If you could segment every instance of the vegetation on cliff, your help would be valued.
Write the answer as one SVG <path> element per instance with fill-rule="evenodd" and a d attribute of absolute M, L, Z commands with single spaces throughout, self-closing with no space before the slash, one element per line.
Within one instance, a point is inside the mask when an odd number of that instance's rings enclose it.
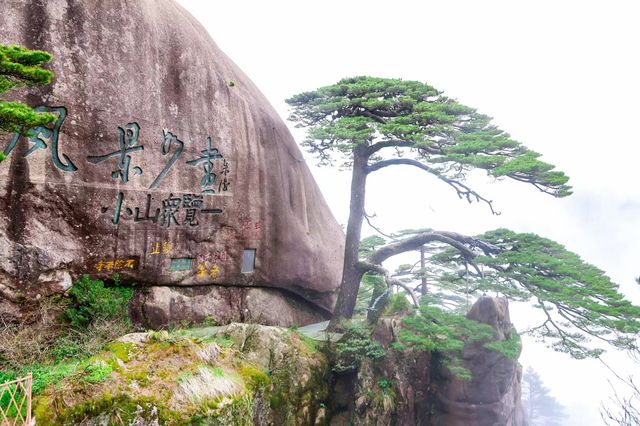
<path fill-rule="evenodd" d="M 53 77 L 52 72 L 41 67 L 51 60 L 52 56 L 47 52 L 36 50 L 30 50 L 20 46 L 0 44 L 0 95 L 11 89 L 16 88 L 50 84 Z M 21 102 L 11 102 L 0 99 L 0 132 L 25 132 L 32 128 L 45 125 L 54 121 L 56 117 L 52 114 L 38 112 Z M 0 153 L 0 161 L 5 159 L 5 153 Z"/>
<path fill-rule="evenodd" d="M 129 334 L 107 345 L 96 354 L 88 358 L 72 359 L 50 366 L 46 375 L 33 372 L 36 377 L 34 413 L 40 425 L 74 424 L 99 420 L 113 425 L 129 424 L 133 421 L 156 422 L 165 425 L 188 424 L 226 424 L 250 425 L 257 413 L 275 424 L 289 424 L 293 421 L 315 418 L 327 396 L 327 386 L 322 376 L 326 362 L 321 352 L 311 352 L 301 338 L 292 330 L 246 324 L 231 324 L 231 326 Z"/>

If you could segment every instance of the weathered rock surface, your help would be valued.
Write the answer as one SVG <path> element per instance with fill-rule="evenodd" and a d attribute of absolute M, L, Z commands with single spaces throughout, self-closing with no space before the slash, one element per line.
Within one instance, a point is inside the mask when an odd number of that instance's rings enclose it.
<path fill-rule="evenodd" d="M 431 391 L 432 377 L 432 356 L 430 352 L 415 350 L 407 350 L 401 351 L 392 349 L 392 344 L 398 341 L 398 337 L 401 327 L 401 321 L 397 318 L 392 317 L 381 319 L 372 337 L 387 349 L 387 355 L 381 364 L 375 366 L 371 363 L 365 363 L 359 374 L 359 380 L 357 386 L 357 393 L 360 399 L 356 401 L 355 411 L 359 414 L 356 424 L 363 425 L 396 425 L 407 426 L 431 424 L 432 407 L 434 403 Z M 392 386 L 393 393 L 380 387 L 380 377 Z M 369 397 L 371 389 L 379 388 L 373 398 Z M 360 400 L 362 405 L 357 406 Z"/>
<path fill-rule="evenodd" d="M 315 309 L 310 303 L 295 295 L 287 295 L 277 290 L 266 288 L 249 288 L 216 286 L 186 287 L 153 286 L 137 294 L 132 311 L 135 321 L 147 327 L 162 328 L 174 323 L 200 323 L 204 321 L 225 324 L 232 322 L 249 322 L 267 325 L 278 325 L 286 327 L 313 323 L 323 321 L 330 315 L 327 311 L 323 316 L 319 309 Z"/>
<path fill-rule="evenodd" d="M 472 379 L 467 382 L 456 380 L 447 370 L 440 371 L 443 377 L 437 387 L 438 414 L 433 422 L 437 425 L 458 426 L 492 426 L 496 425 L 521 426 L 525 424 L 523 408 L 521 402 L 521 372 L 516 359 L 511 359 L 501 356 L 498 352 L 484 348 L 482 343 L 474 343 L 466 346 L 463 353 L 462 365 L 471 371 Z M 472 307 L 467 318 L 491 325 L 496 330 L 498 340 L 505 340 L 515 331 L 510 321 L 507 298 L 482 297 Z"/>
<path fill-rule="evenodd" d="M 0 136 L 0 147 L 9 157 L 0 167 L 0 314 L 15 313 L 15 299 L 30 299 L 66 288 L 70 278 L 86 273 L 106 279 L 116 273 L 138 285 L 269 287 L 296 295 L 325 312 L 332 309 L 339 280 L 344 237 L 313 180 L 289 131 L 261 93 L 216 45 L 194 18 L 172 0 L 105 1 L 49 0 L 5 0 L 0 15 L 0 41 L 49 51 L 55 56 L 50 66 L 56 75 L 52 85 L 9 93 L 9 98 L 48 108 L 59 117 L 57 124 L 36 130 L 31 137 Z M 253 305 L 252 315 L 278 319 L 265 300 L 265 306 Z M 247 273 L 241 272 L 244 252 L 255 249 L 255 262 L 246 262 Z M 184 303 L 185 308 L 195 307 L 198 303 Z M 246 298 L 242 289 L 236 299 Z M 191 314 L 178 312 L 178 319 Z M 240 314 L 228 312 L 229 319 Z"/>

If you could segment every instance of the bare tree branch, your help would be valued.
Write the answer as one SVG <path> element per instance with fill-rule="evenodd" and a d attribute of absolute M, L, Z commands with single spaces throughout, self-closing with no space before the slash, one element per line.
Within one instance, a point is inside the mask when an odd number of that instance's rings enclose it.
<path fill-rule="evenodd" d="M 368 215 L 365 210 L 364 217 L 369 226 L 381 235 L 392 240 L 397 241 L 397 237 L 396 237 L 392 234 L 387 234 L 371 223 L 370 219 L 376 217 L 376 215 Z"/>
<path fill-rule="evenodd" d="M 417 307 L 419 306 L 418 300 L 413 291 L 408 285 L 397 279 L 392 277 L 388 270 L 383 267 L 379 265 L 368 262 L 359 261 L 359 267 L 363 270 L 367 272 L 371 271 L 376 272 L 383 276 L 388 286 L 396 285 L 404 289 L 411 297 L 414 305 Z"/>

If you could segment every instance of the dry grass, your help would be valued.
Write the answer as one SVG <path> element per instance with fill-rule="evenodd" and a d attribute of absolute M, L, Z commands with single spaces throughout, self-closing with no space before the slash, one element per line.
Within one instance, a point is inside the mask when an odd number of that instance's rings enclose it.
<path fill-rule="evenodd" d="M 0 365 L 6 368 L 16 369 L 26 364 L 34 364 L 50 357 L 51 348 L 56 340 L 63 334 L 62 328 L 55 320 L 63 310 L 50 299 L 44 299 L 31 313 L 27 315 L 18 323 L 10 322 L 0 319 Z"/>
<path fill-rule="evenodd" d="M 96 322 L 81 330 L 73 329 L 58 320 L 64 309 L 64 304 L 54 298 L 44 298 L 34 310 L 19 323 L 10 323 L 0 319 L 0 368 L 18 370 L 27 365 L 51 363 L 67 357 L 80 357 L 94 354 L 100 351 L 105 344 L 116 338 L 132 331 L 132 327 L 126 319 L 113 319 Z"/>
<path fill-rule="evenodd" d="M 202 361 L 208 364 L 213 365 L 217 361 L 221 351 L 220 347 L 215 343 L 210 343 L 202 348 L 197 350 L 195 354 Z"/>
<path fill-rule="evenodd" d="M 179 384 L 175 397 L 177 401 L 195 404 L 208 400 L 214 400 L 220 397 L 228 397 L 236 395 L 242 391 L 243 387 L 237 384 L 232 378 L 228 376 L 220 369 L 213 370 L 206 367 L 200 366 L 193 376 L 183 379 Z"/>

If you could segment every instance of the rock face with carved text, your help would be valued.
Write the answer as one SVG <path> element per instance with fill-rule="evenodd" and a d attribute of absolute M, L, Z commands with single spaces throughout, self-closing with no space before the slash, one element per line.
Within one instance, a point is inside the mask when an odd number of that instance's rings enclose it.
<path fill-rule="evenodd" d="M 155 324 L 210 317 L 237 321 L 251 317 L 279 323 L 277 309 L 287 313 L 280 323 L 310 322 L 327 317 L 333 306 L 340 277 L 344 235 L 328 208 L 286 126 L 258 89 L 218 47 L 194 18 L 172 0 L 103 1 L 93 0 L 4 0 L 0 17 L 0 42 L 49 51 L 55 56 L 49 67 L 56 74 L 51 86 L 14 90 L 5 96 L 53 113 L 58 121 L 45 128 L 32 129 L 30 136 L 0 135 L 0 148 L 9 158 L 0 164 L 0 315 L 19 316 L 21 302 L 65 291 L 80 274 L 107 279 L 115 274 L 146 289 L 137 296 L 142 318 L 151 315 Z"/>

